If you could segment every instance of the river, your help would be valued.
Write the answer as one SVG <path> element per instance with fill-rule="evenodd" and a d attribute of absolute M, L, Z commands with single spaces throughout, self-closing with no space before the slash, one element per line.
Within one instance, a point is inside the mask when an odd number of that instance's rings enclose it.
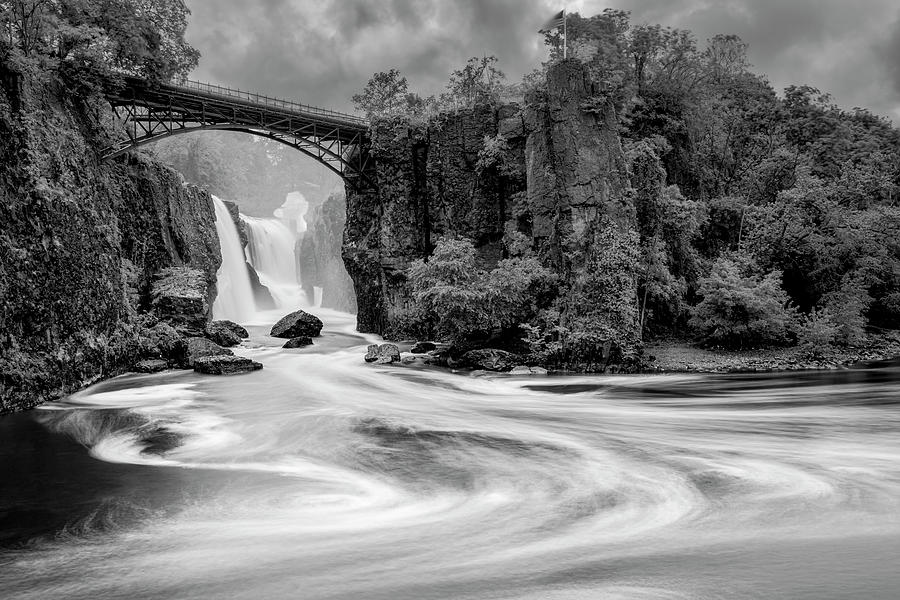
<path fill-rule="evenodd" d="M 361 360 L 368 337 L 354 332 L 351 316 L 320 310 L 327 325 L 314 347 L 283 351 L 262 320 L 250 328 L 251 340 L 236 351 L 266 364 L 261 372 L 224 378 L 181 372 L 122 376 L 35 411 L 0 418 L 0 596 L 6 600 L 135 598 L 222 599 L 345 599 L 842 598 L 896 598 L 900 592 L 900 372 L 896 366 L 844 372 L 746 376 L 711 375 L 480 377 L 423 367 L 367 365 Z"/>

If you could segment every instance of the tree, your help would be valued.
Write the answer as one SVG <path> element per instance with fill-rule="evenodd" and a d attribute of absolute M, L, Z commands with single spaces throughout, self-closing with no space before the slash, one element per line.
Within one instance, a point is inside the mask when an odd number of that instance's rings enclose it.
<path fill-rule="evenodd" d="M 791 332 L 793 316 L 788 304 L 788 296 L 780 286 L 781 273 L 777 271 L 759 275 L 751 257 L 744 253 L 736 252 L 723 255 L 715 261 L 709 276 L 701 279 L 699 293 L 703 300 L 692 310 L 690 325 L 704 344 L 738 348 L 783 343 L 787 341 Z"/>
<path fill-rule="evenodd" d="M 455 70 L 451 73 L 449 82 L 447 86 L 447 99 L 456 106 L 468 107 L 480 103 L 495 103 L 499 100 L 505 78 L 505 74 L 496 67 L 497 58 L 493 56 L 486 56 L 481 58 L 475 57 L 470 58 L 462 69 Z"/>
<path fill-rule="evenodd" d="M 362 91 L 353 95 L 352 100 L 357 109 L 363 112 L 369 117 L 395 115 L 403 113 L 409 105 L 408 96 L 408 83 L 406 78 L 402 76 L 397 69 L 392 69 L 386 72 L 378 72 L 371 77 Z"/>

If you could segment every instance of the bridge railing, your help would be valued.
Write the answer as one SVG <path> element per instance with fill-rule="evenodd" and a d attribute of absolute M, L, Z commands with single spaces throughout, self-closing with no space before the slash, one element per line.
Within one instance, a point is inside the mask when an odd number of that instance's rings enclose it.
<path fill-rule="evenodd" d="M 171 84 L 171 87 L 197 91 L 235 99 L 243 100 L 276 108 L 319 115 L 341 119 L 353 122 L 363 126 L 367 125 L 367 121 L 359 116 L 321 108 L 293 101 L 270 97 L 265 95 L 224 87 L 219 85 L 189 80 L 185 80 L 176 84 Z"/>

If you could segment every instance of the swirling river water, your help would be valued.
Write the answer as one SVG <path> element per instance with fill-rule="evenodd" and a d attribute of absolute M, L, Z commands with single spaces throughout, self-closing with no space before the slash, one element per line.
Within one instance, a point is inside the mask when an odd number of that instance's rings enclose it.
<path fill-rule="evenodd" d="M 0 418 L 0 599 L 331 599 L 890 598 L 900 598 L 900 368 L 895 366 L 827 373 L 744 376 L 711 375 L 480 377 L 423 367 L 373 366 L 361 361 L 368 337 L 355 333 L 350 316 L 327 312 L 324 335 L 311 348 L 283 351 L 261 323 L 239 353 L 264 362 L 264 371 L 221 379 L 189 372 L 121 376 L 39 410 Z"/>

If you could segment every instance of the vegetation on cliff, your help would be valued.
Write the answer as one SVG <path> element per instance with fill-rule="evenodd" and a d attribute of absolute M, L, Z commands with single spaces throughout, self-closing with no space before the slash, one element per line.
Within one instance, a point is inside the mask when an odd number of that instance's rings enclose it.
<path fill-rule="evenodd" d="M 378 199 L 350 198 L 351 205 L 372 216 L 375 202 L 387 211 L 379 225 L 382 235 L 397 236 L 386 263 L 385 244 L 350 228 L 346 256 L 351 273 L 378 247 L 378 260 L 358 272 L 370 278 L 381 268 L 380 331 L 403 325 L 409 314 L 431 314 L 433 332 L 457 338 L 449 311 L 434 310 L 434 295 L 422 291 L 422 269 L 446 248 L 439 236 L 461 236 L 471 241 L 481 274 L 490 273 L 522 245 L 559 278 L 560 290 L 552 306 L 523 320 L 525 337 L 545 360 L 548 349 L 563 357 L 557 364 L 593 368 L 609 364 L 609 350 L 620 352 L 614 363 L 640 350 L 641 341 L 685 336 L 708 346 L 742 348 L 778 345 L 861 345 L 869 334 L 900 325 L 900 132 L 888 121 L 862 109 L 844 110 L 818 89 L 792 85 L 779 94 L 747 62 L 747 45 L 735 36 L 719 34 L 700 46 L 690 32 L 656 25 L 632 24 L 626 11 L 607 10 L 596 16 L 568 15 L 569 59 L 562 61 L 559 35 L 547 34 L 552 59 L 516 86 L 505 86 L 493 59 L 475 59 L 451 76 L 445 94 L 423 99 L 411 91 L 399 71 L 378 74 L 355 99 L 373 118 L 374 153 L 389 188 Z M 441 294 L 471 300 L 474 272 Z M 512 307 L 508 313 L 490 316 L 498 330 L 525 316 Z M 473 301 L 468 315 L 485 330 L 486 304 Z M 453 220 L 454 207 L 470 212 L 478 206 L 477 222 Z M 392 221 L 391 206 L 404 206 L 406 224 Z M 523 92 L 524 100 L 512 105 L 504 101 Z"/>
<path fill-rule="evenodd" d="M 114 124 L 109 106 L 98 92 L 124 72 L 159 78 L 178 76 L 196 62 L 196 55 L 182 40 L 186 10 L 180 1 L 148 2 L 14 0 L 0 4 L 0 230 L 0 411 L 25 408 L 70 392 L 95 379 L 120 372 L 141 358 L 167 353 L 179 334 L 153 314 L 151 287 L 164 267 L 194 267 L 209 305 L 215 290 L 215 274 L 220 260 L 210 195 L 187 185 L 176 172 L 137 154 L 102 163 L 98 157 Z"/>

